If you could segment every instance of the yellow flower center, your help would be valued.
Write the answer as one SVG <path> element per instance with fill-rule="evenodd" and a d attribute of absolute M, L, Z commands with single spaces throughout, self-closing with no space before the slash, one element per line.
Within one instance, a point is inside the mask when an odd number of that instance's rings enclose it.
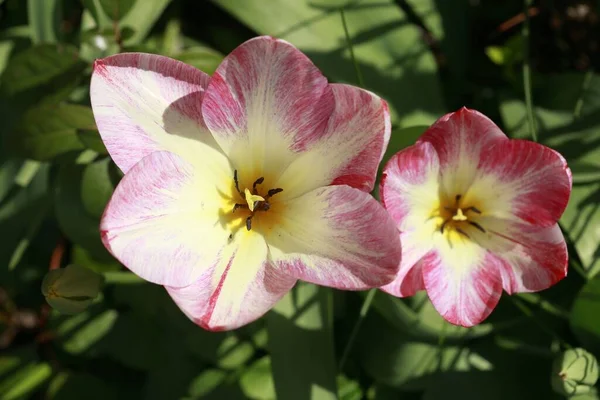
<path fill-rule="evenodd" d="M 268 212 L 271 208 L 271 198 L 275 195 L 283 191 L 283 189 L 279 188 L 269 189 L 264 196 L 259 194 L 259 187 L 264 181 L 264 177 L 261 177 L 255 180 L 251 188 L 245 188 L 243 192 L 240 190 L 239 185 L 237 170 L 234 170 L 234 181 L 235 189 L 242 201 L 233 205 L 232 214 L 239 210 L 241 211 L 245 210 L 245 225 L 248 232 L 252 229 L 252 222 L 257 212 Z"/>
<path fill-rule="evenodd" d="M 442 201 L 439 209 L 439 223 L 438 228 L 440 233 L 446 237 L 450 243 L 453 236 L 459 235 L 464 238 L 471 239 L 472 233 L 476 230 L 486 234 L 486 231 L 478 221 L 482 215 L 482 211 L 473 204 L 465 202 L 462 195 L 458 194 L 455 197 L 453 202 L 449 199 Z"/>

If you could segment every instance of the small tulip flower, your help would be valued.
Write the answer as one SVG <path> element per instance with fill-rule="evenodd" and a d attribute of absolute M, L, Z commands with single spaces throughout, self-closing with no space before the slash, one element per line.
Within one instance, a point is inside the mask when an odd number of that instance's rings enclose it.
<path fill-rule="evenodd" d="M 448 322 L 467 327 L 483 322 L 497 305 L 503 290 L 509 294 L 543 290 L 553 285 L 566 276 L 568 260 L 565 240 L 557 223 L 568 202 L 572 184 L 571 173 L 563 157 L 545 146 L 524 140 L 509 140 L 493 122 L 479 112 L 464 108 L 441 118 L 426 131 L 416 144 L 394 155 L 385 166 L 380 191 L 384 205 L 398 225 L 402 243 L 402 259 L 396 280 L 381 289 L 398 297 L 410 296 L 425 289 L 435 308 Z"/>
<path fill-rule="evenodd" d="M 390 121 L 386 103 L 372 93 L 344 84 L 329 84 L 312 62 L 291 44 L 269 37 L 258 37 L 243 44 L 226 57 L 212 77 L 186 64 L 161 56 L 137 53 L 115 55 L 95 62 L 91 85 L 92 106 L 99 131 L 112 158 L 125 174 L 106 208 L 101 224 L 102 241 L 115 257 L 140 277 L 164 287 L 187 316 L 203 328 L 211 330 L 235 329 L 260 317 L 300 280 L 341 289 L 358 290 L 385 285 L 396 276 L 401 251 L 395 224 L 381 205 L 369 195 L 374 185 L 377 170 L 390 136 Z"/>
<path fill-rule="evenodd" d="M 589 393 L 598 380 L 599 374 L 598 363 L 596 359 L 592 354 L 581 348 L 568 349 L 555 359 L 552 369 L 551 385 L 556 393 L 566 396 L 573 396 L 579 394 Z"/>
<path fill-rule="evenodd" d="M 69 265 L 66 267 L 49 271 L 45 276 L 42 282 L 41 290 L 47 301 L 50 306 L 64 314 L 75 314 L 85 310 L 94 300 L 100 293 L 104 280 L 103 276 L 87 268 L 76 265 Z"/>

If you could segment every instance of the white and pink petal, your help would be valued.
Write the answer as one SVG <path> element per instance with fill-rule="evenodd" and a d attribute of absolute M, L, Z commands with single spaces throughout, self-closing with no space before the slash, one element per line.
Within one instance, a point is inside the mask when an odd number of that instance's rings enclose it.
<path fill-rule="evenodd" d="M 250 323 L 259 318 L 269 310 L 295 285 L 296 279 L 284 273 L 269 263 L 267 259 L 267 245 L 262 235 L 254 232 L 240 231 L 235 236 L 234 242 L 229 246 L 220 263 L 212 266 L 193 284 L 181 288 L 166 287 L 169 294 L 184 313 L 195 323 L 205 329 L 213 331 L 231 330 Z"/>
<path fill-rule="evenodd" d="M 269 247 L 269 258 L 276 268 L 296 278 L 313 283 L 336 288 L 351 290 L 358 290 L 380 286 L 389 283 L 397 273 L 401 252 L 399 236 L 394 223 L 382 207 L 368 194 L 360 190 L 343 185 L 316 189 L 297 198 L 277 204 L 278 222 L 265 234 Z"/>
<path fill-rule="evenodd" d="M 222 200 L 217 190 L 220 182 L 215 182 L 214 177 L 203 173 L 177 155 L 165 151 L 151 153 L 129 170 L 117 187 L 105 210 L 100 227 L 103 242 L 109 251 L 128 268 L 145 280 L 158 284 L 179 287 L 188 285 L 196 281 L 211 265 L 222 262 L 222 251 L 226 244 L 229 233 L 220 222 L 219 215 Z"/>
<path fill-rule="evenodd" d="M 201 71 L 184 63 L 163 56 L 141 53 L 124 53 L 96 60 L 91 80 L 90 95 L 95 118 L 101 137 L 111 156 L 122 171 L 126 172 L 145 156 L 155 151 L 168 150 L 176 153 L 191 161 L 200 153 L 205 157 L 222 159 L 221 151 L 206 127 L 202 118 L 201 107 L 205 89 L 208 84 L 209 76 Z"/>

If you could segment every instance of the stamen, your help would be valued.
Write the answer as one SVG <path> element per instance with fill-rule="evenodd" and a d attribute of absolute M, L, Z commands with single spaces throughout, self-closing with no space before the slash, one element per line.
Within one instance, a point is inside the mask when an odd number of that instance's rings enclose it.
<path fill-rule="evenodd" d="M 486 233 L 486 231 L 481 225 L 477 223 L 472 221 L 468 221 L 469 224 L 473 226 L 479 230 L 484 233 Z"/>
<path fill-rule="evenodd" d="M 470 236 L 465 232 L 461 229 L 460 228 L 456 228 L 456 231 L 460 233 L 466 237 L 470 239 Z"/>
<path fill-rule="evenodd" d="M 447 224 L 450 220 L 448 219 L 447 221 L 446 219 L 443 223 L 440 228 L 440 232 L 443 234 L 444 233 L 444 229 Z"/>
<path fill-rule="evenodd" d="M 246 225 L 247 231 L 250 231 L 251 229 L 251 224 L 253 215 L 251 215 L 246 218 Z"/>
<path fill-rule="evenodd" d="M 462 196 L 463 195 L 457 194 L 455 197 L 455 203 L 457 207 L 458 205 L 458 204 Z"/>
<path fill-rule="evenodd" d="M 274 189 L 270 189 L 267 194 L 267 198 L 271 197 L 278 193 L 282 192 L 284 190 L 281 188 L 276 188 Z"/>
<path fill-rule="evenodd" d="M 233 208 L 232 213 L 235 213 L 236 210 L 240 208 L 246 208 L 249 206 L 246 204 L 242 204 L 236 203 Z"/>
<path fill-rule="evenodd" d="M 256 187 L 258 184 L 262 184 L 264 180 L 264 177 L 260 177 L 254 182 L 252 188 L 253 186 L 253 193 L 256 194 L 257 194 Z"/>
<path fill-rule="evenodd" d="M 475 207 L 474 208 L 473 206 L 468 208 L 464 211 L 466 212 L 467 211 L 472 211 L 478 214 L 481 214 L 481 211 Z"/>
<path fill-rule="evenodd" d="M 242 193 L 239 188 L 238 176 L 237 175 L 237 170 L 234 170 L 234 179 L 235 187 L 237 191 L 240 195 L 240 196 L 245 197 L 242 194 Z"/>

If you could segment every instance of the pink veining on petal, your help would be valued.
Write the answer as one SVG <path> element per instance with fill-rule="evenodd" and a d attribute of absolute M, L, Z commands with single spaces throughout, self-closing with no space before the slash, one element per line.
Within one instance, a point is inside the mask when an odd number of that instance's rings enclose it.
<path fill-rule="evenodd" d="M 480 112 L 463 107 L 458 111 L 447 114 L 436 121 L 421 137 L 417 143 L 427 141 L 432 144 L 438 155 L 443 170 L 450 165 L 461 162 L 461 158 L 468 156 L 477 157 L 482 150 L 491 147 L 508 140 L 506 136 L 494 122 Z"/>
<path fill-rule="evenodd" d="M 513 206 L 515 214 L 523 220 L 532 224 L 543 226 L 552 226 L 557 222 L 567 206 L 572 186 L 572 176 L 565 159 L 557 152 L 540 144 L 523 140 L 512 140 L 504 142 L 493 148 L 487 150 L 482 153 L 479 168 L 482 174 L 493 174 L 500 182 L 509 182 L 516 192 Z"/>
<path fill-rule="evenodd" d="M 349 290 L 360 290 L 383 285 L 389 283 L 397 272 L 400 259 L 401 249 L 399 238 L 395 225 L 387 213 L 369 194 L 347 186 L 332 186 L 312 191 L 286 204 L 286 211 L 281 220 L 267 237 L 271 251 L 272 261 L 277 268 L 299 279 L 326 286 Z"/>
<path fill-rule="evenodd" d="M 454 270 L 444 263 L 437 251 L 432 251 L 421 260 L 425 285 L 428 295 L 437 311 L 449 322 L 465 327 L 470 327 L 480 323 L 488 317 L 497 304 L 502 294 L 502 282 L 499 271 L 502 265 L 496 258 L 488 252 L 479 265 L 465 266 L 463 271 Z"/>
<path fill-rule="evenodd" d="M 161 140 L 161 135 L 175 135 L 184 136 L 203 141 L 213 139 L 206 136 L 206 129 L 202 118 L 201 107 L 203 92 L 208 83 L 208 75 L 182 62 L 161 56 L 141 53 L 123 53 L 95 61 L 90 88 L 90 96 L 96 122 L 103 141 L 116 164 L 125 172 L 144 157 L 154 151 L 169 150 Z M 189 120 L 185 130 L 181 129 L 182 120 Z"/>

